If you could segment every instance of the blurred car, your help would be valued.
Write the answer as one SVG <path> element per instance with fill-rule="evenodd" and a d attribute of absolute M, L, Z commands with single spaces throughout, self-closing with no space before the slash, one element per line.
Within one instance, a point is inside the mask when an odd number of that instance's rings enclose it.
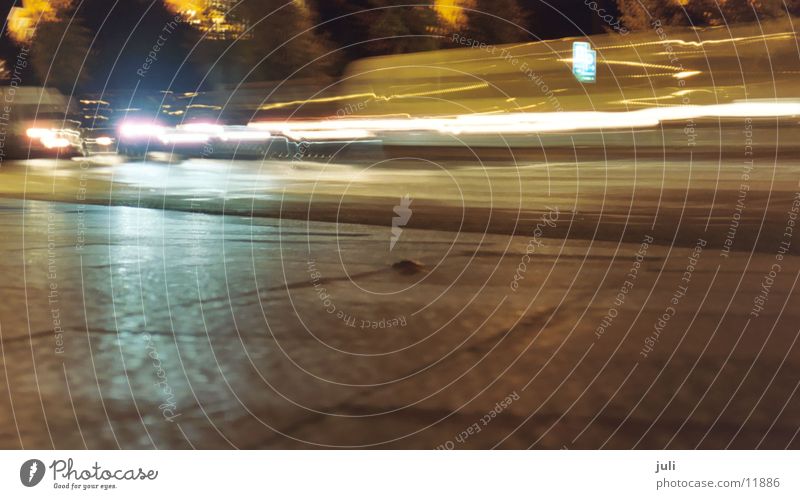
<path fill-rule="evenodd" d="M 0 89 L 0 99 L 6 105 L 3 111 L 4 139 L 3 156 L 10 159 L 45 157 L 70 157 L 82 154 L 82 141 L 80 123 L 72 118 L 69 101 L 58 91 L 50 88 L 5 86 Z"/>

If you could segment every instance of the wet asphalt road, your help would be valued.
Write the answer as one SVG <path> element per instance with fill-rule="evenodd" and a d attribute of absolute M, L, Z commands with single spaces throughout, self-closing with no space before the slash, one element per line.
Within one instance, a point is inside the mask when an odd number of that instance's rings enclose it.
<path fill-rule="evenodd" d="M 798 375 L 797 242 L 784 236 L 800 178 L 800 164 L 789 159 L 760 164 L 749 173 L 741 211 L 742 162 L 595 161 L 484 165 L 393 160 L 388 164 L 357 163 L 184 161 L 117 164 L 39 161 L 4 164 L 0 176 L 1 355 L 0 448 L 264 448 L 338 446 L 505 448 L 797 447 Z M 391 249 L 393 208 L 408 194 L 412 215 Z"/>

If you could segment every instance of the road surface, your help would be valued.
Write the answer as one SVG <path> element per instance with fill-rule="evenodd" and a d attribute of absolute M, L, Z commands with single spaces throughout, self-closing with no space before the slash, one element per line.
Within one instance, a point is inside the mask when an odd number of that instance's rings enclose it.
<path fill-rule="evenodd" d="M 2 292 L 0 303 L 0 448 L 255 448 L 316 447 L 461 448 L 798 448 L 798 291 L 800 241 L 792 239 L 800 164 L 788 157 L 749 165 L 740 159 L 597 158 L 577 161 L 566 156 L 545 162 L 521 159 L 517 164 L 395 157 L 372 162 L 176 160 L 127 162 L 114 158 L 70 161 L 40 160 L 3 164 L 0 173 L 0 269 Z"/>

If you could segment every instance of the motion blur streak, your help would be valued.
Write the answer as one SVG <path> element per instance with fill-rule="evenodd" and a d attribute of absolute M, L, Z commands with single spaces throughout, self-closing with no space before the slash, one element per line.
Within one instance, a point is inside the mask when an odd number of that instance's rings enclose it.
<path fill-rule="evenodd" d="M 737 102 L 725 104 L 655 107 L 625 112 L 558 112 L 536 113 L 507 113 L 495 115 L 462 115 L 449 118 L 368 119 L 356 118 L 346 118 L 338 120 L 313 120 L 293 122 L 269 121 L 250 123 L 251 127 L 285 135 L 291 138 L 359 138 L 374 134 L 402 131 L 422 131 L 449 134 L 528 133 L 652 127 L 666 121 L 684 120 L 704 118 L 727 118 L 746 117 L 775 118 L 800 115 L 800 101 L 767 101 Z"/>
<path fill-rule="evenodd" d="M 131 123 L 125 122 L 119 128 L 120 133 L 123 137 L 136 138 L 143 138 L 162 135 L 164 131 L 164 127 L 158 125 L 143 123 Z"/>
<path fill-rule="evenodd" d="M 726 38 L 722 39 L 697 41 L 674 38 L 669 38 L 662 40 L 620 45 L 610 45 L 598 47 L 600 49 L 604 49 L 633 48 L 651 46 L 662 46 L 665 44 L 671 44 L 692 47 L 703 47 L 706 45 L 714 45 L 732 43 L 755 43 L 767 41 L 788 39 L 795 38 L 796 34 L 793 32 L 782 32 L 765 35 L 758 35 Z"/>
<path fill-rule="evenodd" d="M 324 97 L 267 104 L 260 106 L 259 110 L 269 110 L 302 105 L 330 102 L 337 102 L 345 99 L 364 98 L 370 98 L 379 101 L 389 101 L 397 99 L 432 96 L 488 88 L 489 83 L 478 83 L 474 84 L 419 92 L 382 95 L 371 92 L 359 93 L 347 95 L 328 97 Z"/>

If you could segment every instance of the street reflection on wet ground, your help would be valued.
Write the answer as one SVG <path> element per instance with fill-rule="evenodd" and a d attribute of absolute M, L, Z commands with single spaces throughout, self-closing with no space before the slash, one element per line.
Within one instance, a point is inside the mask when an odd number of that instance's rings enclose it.
<path fill-rule="evenodd" d="M 796 284 L 800 269 L 793 244 L 774 267 L 797 188 L 798 167 L 791 163 L 753 173 L 732 248 L 725 243 L 740 188 L 739 164 L 724 170 L 713 162 L 665 168 L 644 162 L 577 168 L 568 164 L 481 167 L 474 165 L 373 169 L 358 165 L 329 165 L 192 160 L 177 164 L 81 165 L 77 162 L 19 164 L 0 175 L 4 196 L 19 182 L 30 196 L 0 202 L 2 299 L 0 303 L 1 391 L 0 448 L 176 448 L 341 446 L 434 447 L 455 441 L 455 447 L 795 447 L 798 378 Z M 393 210 L 408 193 L 412 215 L 391 247 Z M 762 309 L 753 314 L 769 272 L 775 273 Z M 481 430 L 456 438 L 476 423 Z M 87 200 L 75 199 L 84 187 Z"/>

